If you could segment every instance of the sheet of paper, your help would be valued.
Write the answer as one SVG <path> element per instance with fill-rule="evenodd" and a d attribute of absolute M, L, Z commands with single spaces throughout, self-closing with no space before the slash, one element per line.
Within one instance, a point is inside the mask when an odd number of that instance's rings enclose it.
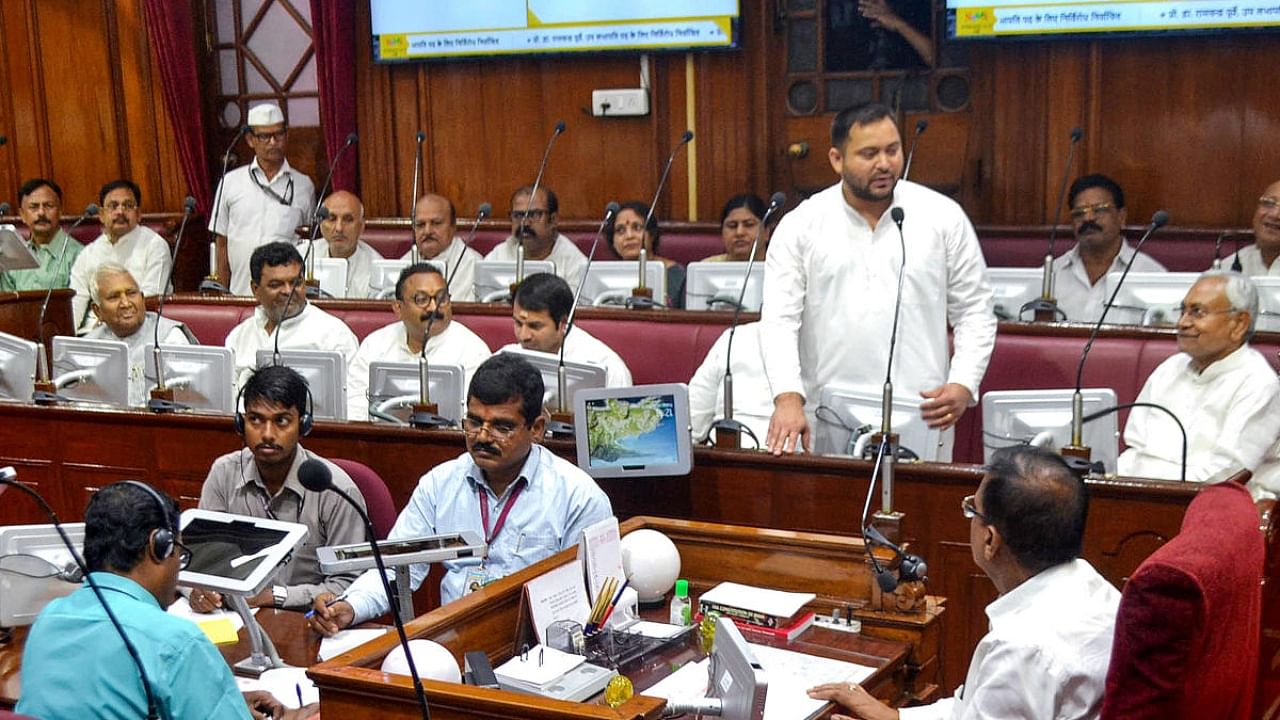
<path fill-rule="evenodd" d="M 620 545 L 620 536 L 617 517 L 611 516 L 594 524 L 583 531 L 583 541 L 580 546 L 584 557 L 590 600 L 594 600 L 607 578 L 612 577 L 620 581 L 624 579 Z"/>
<path fill-rule="evenodd" d="M 208 613 L 197 613 L 192 610 L 187 597 L 180 597 L 166 609 L 168 614 L 186 619 L 196 624 L 216 644 L 223 644 L 236 642 L 238 632 L 244 627 L 244 623 L 239 614 L 232 610 L 223 609 Z M 258 608 L 254 608 L 250 611 L 255 614 Z"/>
<path fill-rule="evenodd" d="M 369 629 L 351 629 L 343 630 L 330 637 L 322 638 L 318 652 L 318 660 L 323 662 L 365 643 L 369 642 L 385 634 L 389 630 L 381 628 L 371 628 Z"/>
<path fill-rule="evenodd" d="M 584 656 L 563 652 L 552 648 L 539 645 L 517 655 L 494 670 L 500 681 L 512 684 L 522 684 L 531 687 L 543 687 L 585 662 Z"/>
<path fill-rule="evenodd" d="M 647 637 L 663 639 L 673 637 L 683 630 L 683 626 L 641 620 L 630 625 L 626 628 L 628 632 L 638 633 Z"/>
<path fill-rule="evenodd" d="M 584 581 L 582 562 L 575 560 L 526 583 L 525 588 L 526 600 L 529 605 L 531 619 L 540 643 L 545 643 L 545 631 L 548 626 L 557 620 L 570 620 L 585 626 L 590 612 Z"/>
<path fill-rule="evenodd" d="M 294 709 L 301 707 L 298 703 L 298 691 L 301 690 L 303 704 L 307 705 L 319 702 L 319 690 L 306 675 L 306 668 L 296 668 L 290 667 L 267 670 L 260 678 L 236 677 L 237 686 L 242 691 L 263 690 L 270 693 L 287 708 Z"/>
<path fill-rule="evenodd" d="M 705 593 L 699 598 L 699 602 L 713 602 L 728 606 L 735 607 L 784 618 L 794 615 L 807 603 L 812 601 L 816 596 L 812 593 L 800 593 L 761 588 L 729 582 L 723 582 Z"/>

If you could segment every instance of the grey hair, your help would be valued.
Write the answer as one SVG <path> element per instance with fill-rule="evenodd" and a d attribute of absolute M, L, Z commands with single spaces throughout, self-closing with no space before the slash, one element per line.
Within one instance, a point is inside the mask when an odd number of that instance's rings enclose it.
<path fill-rule="evenodd" d="M 104 262 L 95 270 L 90 287 L 90 298 L 94 304 L 100 303 L 100 283 L 104 278 L 115 275 L 128 275 L 133 279 L 129 270 L 121 264 L 113 262 Z M 134 281 L 136 285 L 136 279 Z"/>
<path fill-rule="evenodd" d="M 1210 279 L 1224 279 L 1224 292 L 1232 310 L 1249 312 L 1250 322 L 1244 341 L 1250 341 L 1254 335 L 1259 314 L 1259 296 L 1256 284 L 1247 276 L 1239 272 L 1217 269 L 1203 272 L 1196 281 Z"/>

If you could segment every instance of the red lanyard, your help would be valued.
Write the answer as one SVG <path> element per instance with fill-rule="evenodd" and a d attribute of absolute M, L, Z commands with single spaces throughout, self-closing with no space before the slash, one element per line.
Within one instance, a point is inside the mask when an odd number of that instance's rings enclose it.
<path fill-rule="evenodd" d="M 525 485 L 525 478 L 520 478 L 508 499 L 498 517 L 496 525 L 491 534 L 489 528 L 489 512 L 486 494 L 483 486 L 477 486 L 483 529 L 486 536 L 485 541 L 486 545 L 491 544 L 501 531 L 512 508 L 516 502 Z"/>

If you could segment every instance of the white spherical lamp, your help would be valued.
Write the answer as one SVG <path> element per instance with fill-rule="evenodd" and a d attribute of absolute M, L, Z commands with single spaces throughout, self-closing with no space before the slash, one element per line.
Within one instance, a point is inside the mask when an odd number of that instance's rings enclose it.
<path fill-rule="evenodd" d="M 420 678 L 456 683 L 460 683 L 462 678 L 459 666 L 451 652 L 441 645 L 433 641 L 422 639 L 415 639 L 408 642 L 412 653 L 416 669 Z M 385 657 L 381 668 L 383 672 L 408 676 L 410 674 L 403 647 L 398 646 Z"/>
<path fill-rule="evenodd" d="M 680 555 L 674 543 L 662 533 L 652 529 L 640 529 L 627 534 L 621 541 L 621 552 L 624 571 L 631 587 L 636 589 L 641 604 L 661 603 L 679 576 L 681 567 Z"/>

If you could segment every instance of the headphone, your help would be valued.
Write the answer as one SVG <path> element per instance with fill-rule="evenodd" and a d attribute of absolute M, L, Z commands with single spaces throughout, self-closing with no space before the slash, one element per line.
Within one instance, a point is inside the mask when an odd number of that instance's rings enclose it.
<path fill-rule="evenodd" d="M 178 529 L 170 507 L 156 490 L 142 482 L 134 480 L 126 480 L 121 483 L 139 488 L 151 496 L 165 519 L 165 525 L 152 531 L 150 540 L 151 548 L 157 560 L 163 561 L 171 557 L 175 549 Z"/>
<path fill-rule="evenodd" d="M 305 378 L 298 374 L 301 379 L 306 390 L 307 400 L 299 419 L 300 427 L 300 435 L 304 437 L 309 435 L 313 427 L 314 421 L 314 399 L 309 386 Z M 237 434 L 244 436 L 246 423 L 243 410 L 244 394 L 249 382 L 247 380 L 237 394 L 234 406 L 233 424 Z M 254 372 L 259 372 L 262 368 Z"/>

